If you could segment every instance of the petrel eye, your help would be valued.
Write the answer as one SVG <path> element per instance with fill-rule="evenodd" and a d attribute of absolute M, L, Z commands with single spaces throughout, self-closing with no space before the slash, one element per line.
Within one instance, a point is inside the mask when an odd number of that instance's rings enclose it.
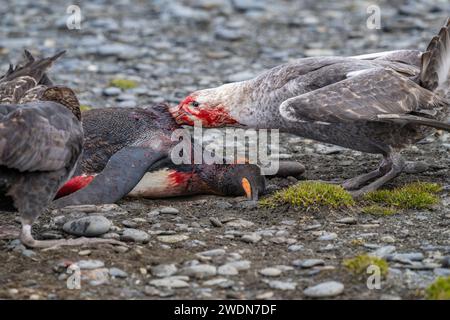
<path fill-rule="evenodd" d="M 200 104 L 199 103 L 195 101 L 195 102 L 192 103 L 193 107 L 198 107 Z"/>

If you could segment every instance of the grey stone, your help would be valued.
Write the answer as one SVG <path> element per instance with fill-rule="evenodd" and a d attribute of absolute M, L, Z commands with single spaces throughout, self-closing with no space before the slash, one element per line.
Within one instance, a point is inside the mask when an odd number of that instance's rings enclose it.
<path fill-rule="evenodd" d="M 260 241 L 262 237 L 256 233 L 250 233 L 252 234 L 247 234 L 242 236 L 241 240 L 248 243 L 256 243 Z"/>
<path fill-rule="evenodd" d="M 322 259 L 308 259 L 304 260 L 297 260 L 293 261 L 293 265 L 298 267 L 305 268 L 311 268 L 315 266 L 324 265 L 325 265 L 325 261 Z"/>
<path fill-rule="evenodd" d="M 84 269 L 88 270 L 101 268 L 104 267 L 104 262 L 99 260 L 96 260 L 90 259 L 88 260 L 79 260 L 76 264 L 80 269 Z"/>
<path fill-rule="evenodd" d="M 63 230 L 67 233 L 78 236 L 94 237 L 99 236 L 108 232 L 112 225 L 112 224 L 108 219 L 103 216 L 97 216 L 93 215 L 91 216 L 87 216 L 74 220 L 66 222 L 63 226 Z"/>
<path fill-rule="evenodd" d="M 394 246 L 388 245 L 390 246 L 385 246 L 381 247 L 374 251 L 369 253 L 369 255 L 378 257 L 383 258 L 396 251 L 396 247 Z"/>
<path fill-rule="evenodd" d="M 216 275 L 217 273 L 217 269 L 215 266 L 207 264 L 199 264 L 197 265 L 189 266 L 182 269 L 181 273 L 185 275 L 194 277 L 200 279 Z"/>
<path fill-rule="evenodd" d="M 325 233 L 317 238 L 317 240 L 322 241 L 329 241 L 336 240 L 338 237 L 339 236 L 335 233 L 327 233 L 329 232 Z"/>
<path fill-rule="evenodd" d="M 118 268 L 117 268 L 114 267 L 109 269 L 109 273 L 111 277 L 120 278 L 127 278 L 128 276 L 128 274 L 124 271 Z"/>
<path fill-rule="evenodd" d="M 239 272 L 237 268 L 232 265 L 228 264 L 224 264 L 224 265 L 218 267 L 217 272 L 219 275 L 230 276 L 237 275 Z"/>
<path fill-rule="evenodd" d="M 290 281 L 286 281 L 272 280 L 273 281 L 269 281 L 268 284 L 272 289 L 285 290 L 295 290 L 297 285 L 295 282 Z"/>
<path fill-rule="evenodd" d="M 151 237 L 145 232 L 137 229 L 127 228 L 123 231 L 121 238 L 121 240 L 142 243 L 147 243 Z"/>
<path fill-rule="evenodd" d="M 122 92 L 123 91 L 119 88 L 115 87 L 107 87 L 102 91 L 103 95 L 108 96 L 117 96 L 121 94 Z"/>
<path fill-rule="evenodd" d="M 344 286 L 342 283 L 334 281 L 330 281 L 328 282 L 320 283 L 320 284 L 310 287 L 309 287 L 302 292 L 308 297 L 315 298 L 320 298 L 333 297 L 341 294 L 344 290 Z"/>
<path fill-rule="evenodd" d="M 158 210 L 160 213 L 161 214 L 170 214 L 177 215 L 179 212 L 179 210 L 175 208 L 171 207 L 164 207 Z"/>
<path fill-rule="evenodd" d="M 148 283 L 151 285 L 158 287 L 172 288 L 176 289 L 189 287 L 189 283 L 187 281 L 188 279 L 180 277 L 167 277 L 165 278 L 152 280 Z"/>
<path fill-rule="evenodd" d="M 280 269 L 271 267 L 267 267 L 269 268 L 266 268 L 259 270 L 259 273 L 264 276 L 271 277 L 276 277 L 280 275 L 281 275 L 282 271 Z"/>
<path fill-rule="evenodd" d="M 167 277 L 169 277 L 175 274 L 178 270 L 178 268 L 173 264 L 162 264 L 158 265 L 151 267 L 151 272 L 154 276 L 162 278 Z"/>

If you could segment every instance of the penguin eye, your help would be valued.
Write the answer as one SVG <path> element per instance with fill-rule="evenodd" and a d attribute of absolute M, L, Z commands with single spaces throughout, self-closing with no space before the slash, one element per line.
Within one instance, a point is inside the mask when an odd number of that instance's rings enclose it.
<path fill-rule="evenodd" d="M 195 102 L 192 102 L 192 106 L 194 107 L 198 107 L 200 105 L 197 101 L 193 101 Z"/>

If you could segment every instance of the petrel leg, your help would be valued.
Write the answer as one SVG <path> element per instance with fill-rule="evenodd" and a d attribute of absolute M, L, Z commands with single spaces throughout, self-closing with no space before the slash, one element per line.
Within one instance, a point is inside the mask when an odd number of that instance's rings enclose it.
<path fill-rule="evenodd" d="M 372 180 L 380 177 L 387 173 L 392 165 L 389 159 L 385 158 L 384 157 L 378 168 L 368 173 L 357 176 L 346 180 L 341 184 L 344 189 L 349 190 L 355 190 L 360 188 L 367 183 Z"/>
<path fill-rule="evenodd" d="M 63 246 L 74 246 L 89 245 L 108 244 L 126 246 L 126 244 L 114 239 L 90 238 L 84 238 L 84 237 L 73 239 L 44 240 L 35 240 L 31 233 L 31 225 L 23 223 L 22 228 L 20 235 L 20 239 L 23 245 L 32 248 L 55 248 Z"/>
<path fill-rule="evenodd" d="M 167 152 L 155 151 L 148 147 L 141 147 L 134 146 L 123 148 L 111 157 L 103 171 L 95 177 L 93 181 L 86 187 L 78 191 L 67 196 L 54 201 L 52 206 L 58 208 L 71 205 L 94 204 L 104 204 L 113 203 L 119 200 L 130 192 L 137 184 L 144 175 L 149 167 L 155 162 L 166 156 Z"/>
<path fill-rule="evenodd" d="M 386 183 L 398 176 L 404 169 L 405 165 L 405 162 L 399 153 L 388 153 L 388 159 L 392 164 L 389 171 L 384 175 L 368 185 L 358 190 L 350 193 L 356 198 L 357 198 L 369 192 L 374 191 L 378 189 Z"/>

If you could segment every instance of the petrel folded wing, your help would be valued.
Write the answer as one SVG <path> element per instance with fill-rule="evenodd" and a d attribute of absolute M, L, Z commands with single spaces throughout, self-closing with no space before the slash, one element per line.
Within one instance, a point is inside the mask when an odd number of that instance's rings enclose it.
<path fill-rule="evenodd" d="M 0 165 L 23 172 L 27 171 L 31 172 L 36 171 L 51 171 L 58 170 L 66 166 L 75 153 L 81 151 L 81 145 L 72 145 L 76 150 L 71 150 L 71 137 L 76 136 L 82 137 L 82 129 L 74 126 L 75 118 L 72 113 L 65 109 L 62 105 L 49 101 L 47 102 L 34 102 L 22 105 L 0 105 L 1 112 L 0 113 Z"/>
<path fill-rule="evenodd" d="M 387 118 L 378 117 L 384 114 L 408 114 L 412 112 L 417 115 L 421 115 L 421 110 L 424 109 L 423 115 L 427 114 L 427 110 L 440 103 L 440 99 L 408 78 L 390 69 L 384 68 L 375 68 L 357 74 L 344 80 L 302 95 L 288 99 L 280 105 L 280 114 L 289 121 L 306 122 L 313 122 L 317 121 L 335 123 L 361 121 L 391 121 Z"/>

